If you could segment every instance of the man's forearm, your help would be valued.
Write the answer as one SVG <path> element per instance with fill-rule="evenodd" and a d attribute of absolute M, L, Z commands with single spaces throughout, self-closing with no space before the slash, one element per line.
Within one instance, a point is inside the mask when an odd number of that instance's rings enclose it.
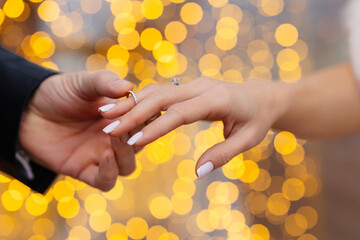
<path fill-rule="evenodd" d="M 355 78 L 352 68 L 350 64 L 341 65 L 326 69 L 305 78 L 293 84 L 283 84 L 278 91 L 280 104 L 285 104 L 286 107 L 279 119 L 275 123 L 273 127 L 280 130 L 288 130 L 300 137 L 318 139 L 333 138 L 343 136 L 360 130 L 360 87 Z"/>

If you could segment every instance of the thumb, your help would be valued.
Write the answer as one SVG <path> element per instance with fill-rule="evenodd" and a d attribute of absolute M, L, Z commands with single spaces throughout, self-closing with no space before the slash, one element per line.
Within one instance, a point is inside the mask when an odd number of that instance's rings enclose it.
<path fill-rule="evenodd" d="M 204 152 L 199 159 L 196 165 L 196 172 L 199 179 L 204 177 L 214 170 L 224 165 L 229 162 L 232 158 L 256 145 L 256 140 L 250 129 L 242 128 L 242 129 L 229 137 L 224 141 L 215 145 Z"/>
<path fill-rule="evenodd" d="M 126 95 L 128 91 L 133 89 L 133 84 L 123 79 L 120 79 L 114 72 L 107 70 L 103 70 L 96 72 L 83 74 L 80 78 L 75 80 L 77 80 L 76 88 L 83 97 L 88 100 L 92 100 L 95 98 L 99 97 L 118 98 L 122 97 Z"/>

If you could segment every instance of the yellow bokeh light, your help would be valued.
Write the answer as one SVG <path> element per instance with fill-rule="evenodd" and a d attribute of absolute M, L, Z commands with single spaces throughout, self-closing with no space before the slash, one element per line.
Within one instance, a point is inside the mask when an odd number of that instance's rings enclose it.
<path fill-rule="evenodd" d="M 288 211 L 290 207 L 290 201 L 281 193 L 274 193 L 269 197 L 267 206 L 270 213 L 276 216 L 280 216 L 286 214 Z"/>
<path fill-rule="evenodd" d="M 250 229 L 253 234 L 255 234 L 259 235 L 260 238 L 257 239 L 262 240 L 269 240 L 270 238 L 270 233 L 267 227 L 261 224 L 255 224 L 251 226 Z"/>
<path fill-rule="evenodd" d="M 85 210 L 90 214 L 94 213 L 96 211 L 105 211 L 107 206 L 107 203 L 104 197 L 98 194 L 91 194 L 85 199 L 84 206 Z"/>
<path fill-rule="evenodd" d="M 302 206 L 304 207 L 300 207 L 297 211 L 298 214 L 300 214 L 306 218 L 307 224 L 307 228 L 309 229 L 314 228 L 318 221 L 318 215 L 316 210 L 310 206 Z"/>
<path fill-rule="evenodd" d="M 227 17 L 231 17 L 237 21 L 239 23 L 240 23 L 243 17 L 243 13 L 240 7 L 234 4 L 226 4 L 225 6 L 221 8 L 220 13 L 220 18 Z"/>
<path fill-rule="evenodd" d="M 215 36 L 215 43 L 218 48 L 222 50 L 227 51 L 233 49 L 236 45 L 238 40 L 236 36 L 235 36 L 232 38 L 224 38 L 219 34 L 217 33 Z M 233 34 L 228 34 L 227 37 L 231 35 Z M 224 30 L 223 33 L 226 33 Z M 227 33 L 229 33 L 228 31 Z"/>
<path fill-rule="evenodd" d="M 131 13 L 133 8 L 133 1 L 129 0 L 115 0 L 111 1 L 110 9 L 113 15 L 115 16 L 121 13 Z"/>
<path fill-rule="evenodd" d="M 178 21 L 172 21 L 166 25 L 164 33 L 167 39 L 168 40 L 173 43 L 177 44 L 183 42 L 185 39 L 187 34 L 187 30 L 186 26 L 182 23 Z"/>
<path fill-rule="evenodd" d="M 246 183 L 250 183 L 254 181 L 258 178 L 259 174 L 259 170 L 260 171 L 257 163 L 253 161 L 249 160 L 245 160 L 247 161 L 243 161 L 241 167 L 244 168 L 243 173 L 239 178 L 242 181 Z"/>
<path fill-rule="evenodd" d="M 15 190 L 19 192 L 22 196 L 23 200 L 24 199 L 29 195 L 30 191 L 31 191 L 29 187 L 25 185 L 21 182 L 16 179 L 13 179 L 9 184 L 8 189 L 11 190 Z"/>
<path fill-rule="evenodd" d="M 158 240 L 179 240 L 179 238 L 176 234 L 169 232 L 165 232 L 167 233 L 164 233 L 160 236 Z"/>
<path fill-rule="evenodd" d="M 284 162 L 290 165 L 297 165 L 301 163 L 304 160 L 305 156 L 305 151 L 301 144 L 297 144 L 295 150 L 291 153 L 290 154 L 282 155 L 282 160 L 283 158 Z"/>
<path fill-rule="evenodd" d="M 212 226 L 217 226 L 219 222 L 219 218 L 217 214 L 213 211 L 211 211 L 204 209 L 206 210 L 201 210 L 197 215 L 196 222 L 198 226 L 202 231 L 207 232 L 212 232 L 215 228 Z"/>
<path fill-rule="evenodd" d="M 5 19 L 5 15 L 2 9 L 0 9 L 0 26 L 1 26 Z"/>
<path fill-rule="evenodd" d="M 306 234 L 301 235 L 298 239 L 297 237 L 297 240 L 318 240 L 314 235 L 308 233 Z"/>
<path fill-rule="evenodd" d="M 38 14 L 41 19 L 46 22 L 51 22 L 55 20 L 59 17 L 60 13 L 60 9 L 58 4 L 54 1 L 48 0 L 46 0 L 39 5 L 38 10 Z"/>
<path fill-rule="evenodd" d="M 241 154 L 235 157 L 230 161 L 222 167 L 222 171 L 225 176 L 226 177 L 233 180 L 237 179 L 241 176 L 243 175 L 243 171 L 246 170 L 242 167 L 243 159 L 243 155 Z"/>
<path fill-rule="evenodd" d="M 6 0 L 3 6 L 3 10 L 6 16 L 10 18 L 16 18 L 20 16 L 23 12 L 25 8 L 25 5 L 23 1 L 21 0 Z"/>
<path fill-rule="evenodd" d="M 174 195 L 171 199 L 172 206 L 173 210 L 173 212 L 179 215 L 184 215 L 188 214 L 191 210 L 193 206 L 193 202 L 192 198 L 183 198 L 177 195 Z"/>
<path fill-rule="evenodd" d="M 36 234 L 41 235 L 47 238 L 51 239 L 54 234 L 55 228 L 54 224 L 50 219 L 46 218 L 38 218 L 34 223 L 32 228 L 35 235 Z"/>
<path fill-rule="evenodd" d="M 69 17 L 65 16 L 59 16 L 55 21 L 51 22 L 51 29 L 54 34 L 59 37 L 66 37 L 70 35 L 72 33 L 73 29 L 73 23 L 71 19 Z"/>
<path fill-rule="evenodd" d="M 134 17 L 130 14 L 125 12 L 126 13 L 121 13 L 117 15 L 116 16 L 113 23 L 115 30 L 120 34 L 128 34 L 134 31 L 136 26 L 136 21 Z"/>
<path fill-rule="evenodd" d="M 155 45 L 162 41 L 162 36 L 159 30 L 158 30 L 154 28 L 145 28 L 147 29 L 143 30 L 140 36 L 140 42 L 143 48 L 150 51 L 153 50 Z"/>
<path fill-rule="evenodd" d="M 287 217 L 284 224 L 285 230 L 289 235 L 294 237 L 302 235 L 306 230 L 307 228 L 307 222 L 305 217 L 300 214 L 299 214 L 295 213 L 297 214 L 292 214 Z"/>
<path fill-rule="evenodd" d="M 182 21 L 189 25 L 194 25 L 200 22 L 203 16 L 203 11 L 201 7 L 201 6 L 194 2 L 184 4 L 181 9 L 180 14 Z"/>
<path fill-rule="evenodd" d="M 65 218 L 71 218 L 75 217 L 78 213 L 80 209 L 80 205 L 77 199 L 74 198 L 69 196 L 70 197 L 65 197 L 61 199 L 58 203 L 57 208 L 59 215 Z"/>
<path fill-rule="evenodd" d="M 118 37 L 118 41 L 119 45 L 120 45 L 129 50 L 133 50 L 134 49 L 139 45 L 140 41 L 140 37 L 138 32 L 134 30 L 126 34 L 119 34 Z"/>
<path fill-rule="evenodd" d="M 227 3 L 228 5 L 228 0 L 208 0 L 208 1 L 213 7 L 218 8 L 224 7 Z"/>
<path fill-rule="evenodd" d="M 271 182 L 271 176 L 268 171 L 264 170 L 265 169 L 260 169 L 259 171 L 259 175 L 257 179 L 253 182 L 250 183 L 250 187 L 255 190 L 258 191 L 264 191 L 270 186 Z"/>
<path fill-rule="evenodd" d="M 8 211 L 16 211 L 20 209 L 22 207 L 24 198 L 23 197 L 21 193 L 17 190 L 7 190 L 2 194 L 1 198 L 3 205 L 4 208 Z"/>
<path fill-rule="evenodd" d="M 239 28 L 238 23 L 234 18 L 230 17 L 222 17 L 217 23 L 216 27 L 217 33 L 221 38 L 226 39 L 231 39 L 235 38 L 238 32 Z"/>
<path fill-rule="evenodd" d="M 119 223 L 113 223 L 109 228 L 106 233 L 107 240 L 108 239 L 110 239 L 115 236 L 118 237 L 122 237 L 127 240 L 128 235 L 126 231 L 126 227 L 123 224 Z"/>
<path fill-rule="evenodd" d="M 31 46 L 36 56 L 40 57 L 41 58 L 48 58 L 54 54 L 55 49 L 55 45 L 52 39 L 44 33 L 39 36 L 33 35 L 32 39 L 31 40 Z"/>
<path fill-rule="evenodd" d="M 162 15 L 164 7 L 162 1 L 160 0 L 144 0 L 142 3 L 141 9 L 144 16 L 145 17 L 148 19 L 156 19 L 160 17 Z"/>
<path fill-rule="evenodd" d="M 120 67 L 124 65 L 128 62 L 129 58 L 129 54 L 128 50 L 123 47 L 119 45 L 114 45 L 110 47 L 107 53 L 107 57 L 110 63 L 115 66 Z"/>
<path fill-rule="evenodd" d="M 73 197 L 75 193 L 75 190 L 73 184 L 67 181 L 65 181 L 64 180 L 56 183 L 53 188 L 53 195 L 56 200 L 61 201 L 61 199 L 65 198 L 66 197 Z"/>
<path fill-rule="evenodd" d="M 89 224 L 92 229 L 96 232 L 104 232 L 109 229 L 112 220 L 110 215 L 108 212 L 104 211 L 96 211 L 92 213 L 89 218 Z"/>
<path fill-rule="evenodd" d="M 160 219 L 164 219 L 170 216 L 170 215 L 172 211 L 172 205 L 170 200 L 165 196 L 157 196 L 150 200 L 149 209 L 151 213 L 155 218 Z"/>
<path fill-rule="evenodd" d="M 154 46 L 153 53 L 154 58 L 160 62 L 164 62 L 165 63 L 169 62 L 174 59 L 175 55 L 177 52 L 177 50 L 174 44 L 173 44 L 168 41 L 164 40 L 159 42 Z"/>
<path fill-rule="evenodd" d="M 1 214 L 0 217 L 0 236 L 4 236 L 5 237 L 11 234 L 13 231 L 15 227 L 15 223 L 13 217 L 7 214 Z"/>
<path fill-rule="evenodd" d="M 300 180 L 296 178 L 290 178 L 285 181 L 282 186 L 282 191 L 285 196 L 290 200 L 292 201 L 296 201 L 300 199 L 304 196 L 305 191 L 305 187 L 303 182 Z"/>
<path fill-rule="evenodd" d="M 179 178 L 180 179 L 175 180 L 174 184 L 173 185 L 173 190 L 175 194 L 183 198 L 189 198 L 193 196 L 195 192 L 196 188 L 196 187 L 193 181 L 189 180 L 191 181 L 185 180 L 185 181 Z"/>
<path fill-rule="evenodd" d="M 292 71 L 296 69 L 299 65 L 299 63 L 300 59 L 298 54 L 295 50 L 287 48 L 280 51 L 277 56 L 276 61 L 280 69 L 286 71 Z"/>
<path fill-rule="evenodd" d="M 164 227 L 159 225 L 154 225 L 156 226 L 152 226 L 147 232 L 146 236 L 146 240 L 159 240 L 159 238 L 162 234 L 167 233 L 166 227 L 165 229 Z"/>
<path fill-rule="evenodd" d="M 0 174 L 0 183 L 8 183 L 12 180 L 6 176 L 2 174 Z"/>
<path fill-rule="evenodd" d="M 195 163 L 194 161 L 190 159 L 188 159 L 181 161 L 178 165 L 177 169 L 177 173 L 180 179 L 184 179 L 182 180 L 187 181 L 195 180 L 197 177 L 195 173 Z"/>
<path fill-rule="evenodd" d="M 146 221 L 142 218 L 138 217 L 134 217 L 130 219 L 129 220 L 126 225 L 127 232 L 129 236 L 130 237 L 134 239 L 141 239 L 145 237 L 148 230 L 148 225 Z"/>
<path fill-rule="evenodd" d="M 163 139 L 158 139 L 158 140 L 149 145 L 146 150 L 146 154 L 152 163 L 161 164 L 169 161 L 173 156 L 173 150 L 174 146 L 167 141 Z"/>
<path fill-rule="evenodd" d="M 288 47 L 293 45 L 297 42 L 298 38 L 298 32 L 296 27 L 291 24 L 282 24 L 276 29 L 275 36 L 276 40 L 281 46 Z"/>
<path fill-rule="evenodd" d="M 210 77 L 215 75 L 218 74 L 221 68 L 221 64 L 222 64 L 218 56 L 217 56 L 213 54 L 204 54 L 199 61 L 199 68 L 203 76 L 205 76 Z"/>
<path fill-rule="evenodd" d="M 139 80 L 152 79 L 154 78 L 156 73 L 156 69 L 154 63 L 151 61 L 146 59 L 142 59 L 138 61 L 137 61 L 134 67 L 134 71 L 135 75 Z"/>
<path fill-rule="evenodd" d="M 266 16 L 274 16 L 278 15 L 283 11 L 284 7 L 284 1 L 282 0 L 262 0 L 259 2 L 259 6 L 260 8 Z"/>
<path fill-rule="evenodd" d="M 295 136 L 291 133 L 286 131 L 281 131 L 283 132 L 278 133 L 275 138 L 274 141 L 274 146 L 277 152 L 284 155 L 290 154 L 295 151 L 295 150 L 297 146 L 297 141 Z"/>
<path fill-rule="evenodd" d="M 91 239 L 91 235 L 88 229 L 83 226 L 75 226 L 69 231 L 69 235 L 68 235 L 70 239 L 83 240 L 89 240 Z"/>
<path fill-rule="evenodd" d="M 46 212 L 48 208 L 48 202 L 45 196 L 41 194 L 37 193 L 32 193 L 30 197 L 26 200 L 26 208 L 29 213 L 34 216 L 39 216 Z"/>

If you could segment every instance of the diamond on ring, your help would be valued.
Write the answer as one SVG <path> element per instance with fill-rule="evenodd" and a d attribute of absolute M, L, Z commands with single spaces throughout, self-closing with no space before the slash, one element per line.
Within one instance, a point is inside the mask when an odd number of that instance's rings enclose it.
<path fill-rule="evenodd" d="M 180 77 L 174 77 L 170 80 L 172 80 L 172 84 L 175 85 L 180 85 L 179 80 L 180 82 Z"/>
<path fill-rule="evenodd" d="M 138 100 L 134 92 L 130 90 L 129 92 L 128 90 L 128 92 L 127 99 L 131 93 L 131 95 L 132 95 L 135 101 L 136 105 L 138 104 Z"/>

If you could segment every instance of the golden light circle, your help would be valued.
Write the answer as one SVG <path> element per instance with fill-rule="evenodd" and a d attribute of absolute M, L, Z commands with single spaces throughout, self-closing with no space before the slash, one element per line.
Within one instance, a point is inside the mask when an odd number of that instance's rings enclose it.
<path fill-rule="evenodd" d="M 121 237 L 122 237 L 127 240 L 128 235 L 126 231 L 126 227 L 123 224 L 119 223 L 113 223 L 109 228 L 106 233 L 106 235 L 107 239 L 111 239 L 113 237 L 117 237 L 121 239 Z"/>
<path fill-rule="evenodd" d="M 117 180 L 115 185 L 110 191 L 106 192 L 102 192 L 102 194 L 106 199 L 114 201 L 115 200 L 119 199 L 123 194 L 124 190 L 124 186 L 122 182 L 118 179 Z"/>
<path fill-rule="evenodd" d="M 165 196 L 157 196 L 150 200 L 149 209 L 151 213 L 155 218 L 160 219 L 164 219 L 170 216 L 170 215 L 172 211 L 172 205 L 170 200 Z"/>
<path fill-rule="evenodd" d="M 107 57 L 110 63 L 115 66 L 120 67 L 126 65 L 129 59 L 129 54 L 128 50 L 123 47 L 119 45 L 114 45 L 110 47 L 107 53 Z"/>
<path fill-rule="evenodd" d="M 54 1 L 48 0 L 46 0 L 39 5 L 38 10 L 38 14 L 40 18 L 41 19 L 46 22 L 51 22 L 55 20 L 59 17 L 60 13 L 60 9 L 58 4 Z"/>
<path fill-rule="evenodd" d="M 127 232 L 129 236 L 130 237 L 134 239 L 141 239 L 145 237 L 148 230 L 148 225 L 146 221 L 142 218 L 138 217 L 133 217 L 127 222 L 126 226 Z"/>
<path fill-rule="evenodd" d="M 300 214 L 294 213 L 296 214 L 292 214 L 287 217 L 284 224 L 285 231 L 290 235 L 296 237 L 301 235 L 306 231 L 307 227 L 307 222 L 305 217 Z"/>
<path fill-rule="evenodd" d="M 25 8 L 25 5 L 23 1 L 21 0 L 6 0 L 3 6 L 3 10 L 6 16 L 10 18 L 16 18 L 20 16 L 23 12 Z"/>
<path fill-rule="evenodd" d="M 4 208 L 8 211 L 16 211 L 20 209 L 22 207 L 24 199 L 22 195 L 19 191 L 15 190 L 7 190 L 2 194 L 1 199 Z"/>
<path fill-rule="evenodd" d="M 296 27 L 291 24 L 282 24 L 276 29 L 275 36 L 276 40 L 280 45 L 285 47 L 289 47 L 293 45 L 297 42 L 298 38 L 298 31 Z"/>
<path fill-rule="evenodd" d="M 257 163 L 253 161 L 249 160 L 245 160 L 247 161 L 243 161 L 241 167 L 244 168 L 243 173 L 239 178 L 242 181 L 246 183 L 250 183 L 254 181 L 258 178 L 260 169 L 259 168 Z"/>
<path fill-rule="evenodd" d="M 214 54 L 206 54 L 202 56 L 199 61 L 199 68 L 203 76 L 207 76 L 210 77 L 215 75 L 218 74 L 221 68 L 221 61 L 218 56 L 217 56 Z"/>
<path fill-rule="evenodd" d="M 91 239 L 91 235 L 88 229 L 83 226 L 74 226 L 69 232 L 69 237 L 70 239 L 79 240 L 89 240 Z"/>
<path fill-rule="evenodd" d="M 213 7 L 218 8 L 224 7 L 227 3 L 228 5 L 228 0 L 208 0 L 208 1 Z"/>
<path fill-rule="evenodd" d="M 172 21 L 166 25 L 164 33 L 166 38 L 171 42 L 177 44 L 182 42 L 185 40 L 187 33 L 187 29 L 185 25 L 179 21 Z"/>
<path fill-rule="evenodd" d="M 177 195 L 175 195 L 171 198 L 172 208 L 173 208 L 173 212 L 179 215 L 184 215 L 188 214 L 191 210 L 193 206 L 193 202 L 192 198 L 184 198 Z"/>
<path fill-rule="evenodd" d="M 287 48 L 280 51 L 277 56 L 276 61 L 280 69 L 286 71 L 292 71 L 296 69 L 299 65 L 299 63 L 300 59 L 298 54 L 295 50 Z"/>
<path fill-rule="evenodd" d="M 162 15 L 164 7 L 162 1 L 160 0 L 144 0 L 142 3 L 141 9 L 144 16 L 145 17 L 148 19 L 156 19 L 160 17 Z"/>
<path fill-rule="evenodd" d="M 286 131 L 281 131 L 283 132 L 278 133 L 275 138 L 274 141 L 274 146 L 277 152 L 284 155 L 290 154 L 295 151 L 295 150 L 297 146 L 297 141 L 295 136 L 291 133 Z"/>
<path fill-rule="evenodd" d="M 105 211 L 107 207 L 107 202 L 104 197 L 99 194 L 92 194 L 85 198 L 84 206 L 85 210 L 90 214 L 91 214 L 97 211 Z"/>
<path fill-rule="evenodd" d="M 203 16 L 203 11 L 201 7 L 201 6 L 194 2 L 184 4 L 181 9 L 180 14 L 182 21 L 189 25 L 194 25 L 200 22 Z"/>
<path fill-rule="evenodd" d="M 159 30 L 158 30 L 154 28 L 145 28 L 147 29 L 143 30 L 140 36 L 140 42 L 143 48 L 150 51 L 153 50 L 155 45 L 162 41 L 162 36 Z"/>
<path fill-rule="evenodd" d="M 194 161 L 190 159 L 185 159 L 180 162 L 177 167 L 177 173 L 180 179 L 187 181 L 195 180 L 197 177 L 195 173 L 195 161 Z"/>
<path fill-rule="evenodd" d="M 265 16 L 274 16 L 278 15 L 283 11 L 284 7 L 284 1 L 282 0 L 261 0 L 259 4 L 259 6 L 263 13 L 265 13 Z"/>
<path fill-rule="evenodd" d="M 61 201 L 63 198 L 68 197 L 73 197 L 75 193 L 75 190 L 73 184 L 67 181 L 65 181 L 63 180 L 56 183 L 53 188 L 53 195 L 56 200 Z"/>
<path fill-rule="evenodd" d="M 290 200 L 292 201 L 296 201 L 300 199 L 304 196 L 305 191 L 305 187 L 303 182 L 300 180 L 296 178 L 289 178 L 283 183 L 282 187 L 282 191 L 285 196 Z"/>
<path fill-rule="evenodd" d="M 318 221 L 318 216 L 317 212 L 313 207 L 309 206 L 303 206 L 298 209 L 297 212 L 298 213 L 305 217 L 307 221 L 307 228 L 310 229 L 316 226 L 316 225 Z"/>
<path fill-rule="evenodd" d="M 138 32 L 134 30 L 126 34 L 119 34 L 118 37 L 118 41 L 119 45 L 120 45 L 129 50 L 133 50 L 134 49 L 139 45 L 140 41 L 140 37 Z"/>
<path fill-rule="evenodd" d="M 114 20 L 113 25 L 116 31 L 120 34 L 128 34 L 134 31 L 135 31 L 136 24 L 136 20 L 135 19 L 131 14 L 125 12 L 117 15 L 116 16 Z"/>
<path fill-rule="evenodd" d="M 112 219 L 109 213 L 105 211 L 103 211 L 99 210 L 101 211 L 96 211 L 91 214 L 89 218 L 89 224 L 92 229 L 96 232 L 105 232 L 110 227 Z"/>
<path fill-rule="evenodd" d="M 54 236 L 55 226 L 54 224 L 50 219 L 46 218 L 38 218 L 34 223 L 32 228 L 35 235 L 36 234 L 41 235 L 47 238 L 52 238 L 53 234 Z"/>
<path fill-rule="evenodd" d="M 270 238 L 270 233 L 267 227 L 261 224 L 255 224 L 251 226 L 250 229 L 253 234 L 257 234 L 258 236 L 259 237 L 254 239 L 263 240 L 269 240 Z"/>
<path fill-rule="evenodd" d="M 167 229 L 162 226 L 158 225 L 154 225 L 156 226 L 152 226 L 147 232 L 146 236 L 146 240 L 159 240 L 159 238 L 162 234 L 167 233 Z"/>
<path fill-rule="evenodd" d="M 29 213 L 34 216 L 39 216 L 46 212 L 48 208 L 48 201 L 44 195 L 37 193 L 32 193 L 30 197 L 26 200 L 26 208 Z"/>
<path fill-rule="evenodd" d="M 71 218 L 75 217 L 78 213 L 80 209 L 80 205 L 77 199 L 69 196 L 61 199 L 58 203 L 57 208 L 59 215 L 65 218 Z"/>
<path fill-rule="evenodd" d="M 174 59 L 175 55 L 177 52 L 177 50 L 174 44 L 173 44 L 168 41 L 164 40 L 155 44 L 153 51 L 153 55 L 155 59 L 159 61 L 164 63 L 169 62 L 173 59 Z"/>
<path fill-rule="evenodd" d="M 274 193 L 268 198 L 268 202 L 267 205 L 268 209 L 272 214 L 276 216 L 280 216 L 286 214 L 288 211 L 290 207 L 290 201 L 281 193 Z"/>
<path fill-rule="evenodd" d="M 0 236 L 6 237 L 6 236 L 10 235 L 13 231 L 15 227 L 15 223 L 13 218 L 10 215 L 6 214 L 1 214 L 0 217 Z"/>

